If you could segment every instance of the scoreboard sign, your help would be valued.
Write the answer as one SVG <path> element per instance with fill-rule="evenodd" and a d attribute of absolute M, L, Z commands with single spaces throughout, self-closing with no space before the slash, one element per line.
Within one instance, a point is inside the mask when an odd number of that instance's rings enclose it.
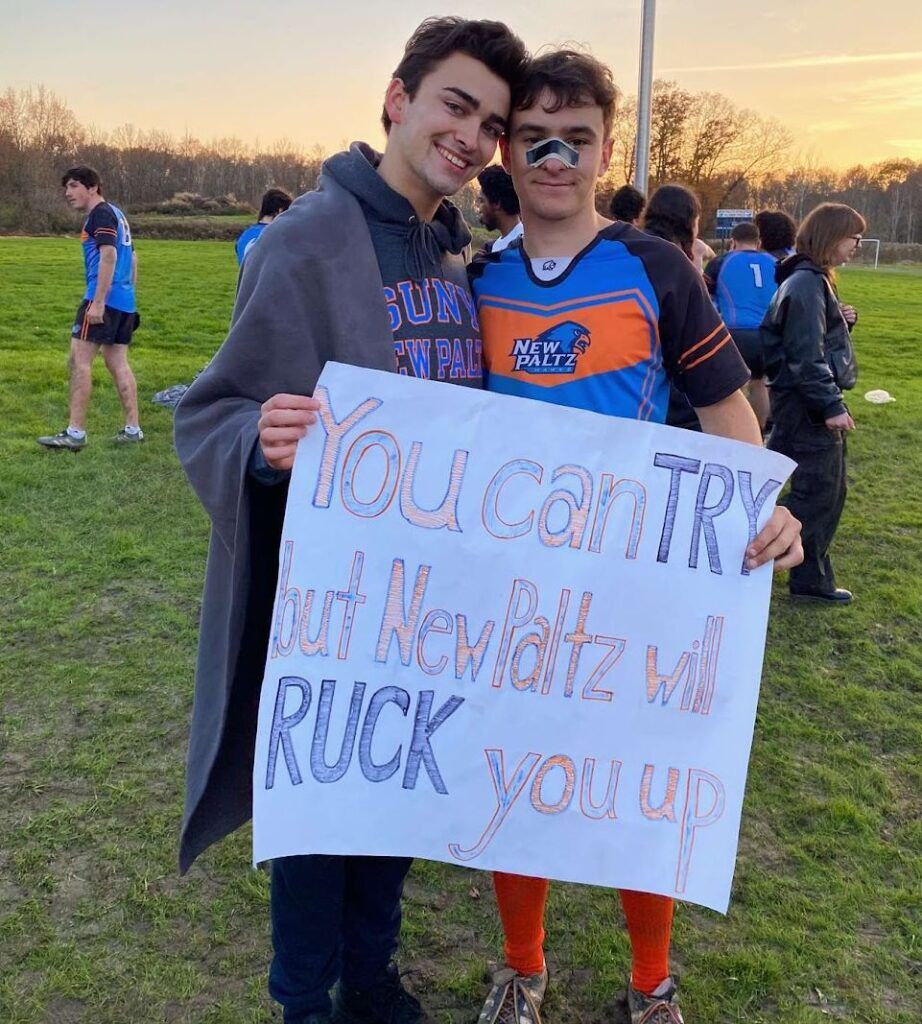
<path fill-rule="evenodd" d="M 734 226 L 740 223 L 754 220 L 754 211 L 750 209 L 717 209 L 716 214 L 715 226 L 716 232 L 716 237 L 723 239 L 728 238 Z"/>

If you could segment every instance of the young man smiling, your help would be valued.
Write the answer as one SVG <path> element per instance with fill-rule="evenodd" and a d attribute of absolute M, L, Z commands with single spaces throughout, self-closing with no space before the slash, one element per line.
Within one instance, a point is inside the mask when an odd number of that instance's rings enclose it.
<path fill-rule="evenodd" d="M 386 91 L 383 120 L 388 139 L 382 156 L 361 142 L 326 161 L 317 190 L 297 199 L 283 216 L 268 226 L 244 263 L 230 334 L 221 349 L 184 397 L 176 412 L 176 450 L 212 521 L 187 774 L 187 798 L 180 857 L 184 871 L 201 851 L 249 818 L 256 716 L 278 566 L 278 550 L 288 479 L 298 441 L 316 418 L 315 383 L 327 359 L 475 387 L 482 387 L 481 340 L 461 254 L 472 238 L 458 210 L 444 199 L 474 178 L 494 154 L 526 56 L 523 44 L 498 22 L 429 19 L 414 33 Z M 274 955 L 269 990 L 283 1006 L 285 1024 L 412 1024 L 426 1019 L 417 1000 L 401 986 L 393 959 L 398 943 L 401 895 L 409 858 L 301 855 L 272 862 L 271 908 Z M 334 1003 L 328 992 L 338 982 Z"/>
<path fill-rule="evenodd" d="M 664 422 L 672 380 L 689 397 L 706 432 L 760 445 L 759 425 L 740 389 L 748 379 L 747 369 L 708 297 L 699 275 L 679 248 L 622 222 L 613 223 L 595 212 L 596 179 L 608 168 L 612 148 L 611 131 L 617 93 L 609 69 L 584 53 L 561 50 L 534 60 L 515 99 L 508 136 L 502 143 L 503 161 L 512 176 L 521 206 L 525 237 L 502 252 L 477 258 L 470 273 L 483 333 L 487 389 L 613 415 Z M 506 967 L 497 973 L 479 1024 L 538 1024 L 548 977 L 543 954 L 543 920 L 548 880 L 496 873 L 494 879 L 505 936 Z M 669 964 L 673 900 L 656 894 L 621 891 L 633 955 L 628 1001 L 633 1024 L 682 1024 Z M 779 507 L 746 553 L 752 568 L 774 558 L 776 570 L 801 562 L 800 523 Z M 553 350 L 554 325 L 577 320 L 585 342 L 575 359 L 562 359 Z M 523 340 L 543 337 L 528 360 L 517 358 Z"/>

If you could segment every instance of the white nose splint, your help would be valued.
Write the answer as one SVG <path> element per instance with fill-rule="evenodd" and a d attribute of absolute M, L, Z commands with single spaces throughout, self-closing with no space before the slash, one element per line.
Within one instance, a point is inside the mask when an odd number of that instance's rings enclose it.
<path fill-rule="evenodd" d="M 525 154 L 526 163 L 530 167 L 538 167 L 551 158 L 559 159 L 564 165 L 570 168 L 574 168 L 578 165 L 579 157 L 579 152 L 574 148 L 558 137 L 553 137 L 541 141 L 530 147 Z"/>

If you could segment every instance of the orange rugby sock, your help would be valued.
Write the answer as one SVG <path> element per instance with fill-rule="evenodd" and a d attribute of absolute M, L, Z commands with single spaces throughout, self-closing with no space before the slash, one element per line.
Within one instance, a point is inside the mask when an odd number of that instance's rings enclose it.
<path fill-rule="evenodd" d="M 674 902 L 671 898 L 659 895 L 627 890 L 619 890 L 632 948 L 632 965 L 631 976 L 634 989 L 649 995 L 670 975 L 669 958 Z"/>
<path fill-rule="evenodd" d="M 507 965 L 521 974 L 535 974 L 541 972 L 544 966 L 543 944 L 544 938 L 543 919 L 549 884 L 548 880 L 499 872 L 494 872 L 493 877 L 497 901 L 505 935 L 505 955 Z"/>

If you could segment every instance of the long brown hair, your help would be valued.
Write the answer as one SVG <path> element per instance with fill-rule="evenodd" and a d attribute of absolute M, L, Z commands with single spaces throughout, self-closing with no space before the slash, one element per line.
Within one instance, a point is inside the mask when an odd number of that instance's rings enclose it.
<path fill-rule="evenodd" d="M 649 200 L 644 215 L 643 230 L 678 245 L 690 260 L 694 259 L 693 247 L 695 239 L 695 222 L 700 216 L 701 208 L 699 199 L 693 191 L 679 184 L 667 184 L 658 187 Z"/>
<path fill-rule="evenodd" d="M 852 235 L 863 233 L 866 228 L 866 221 L 858 212 L 845 204 L 831 203 L 822 203 L 811 211 L 803 220 L 797 233 L 795 245 L 797 252 L 806 255 L 815 263 L 822 268 L 830 280 L 834 280 L 833 255 L 834 249 L 844 239 Z"/>

